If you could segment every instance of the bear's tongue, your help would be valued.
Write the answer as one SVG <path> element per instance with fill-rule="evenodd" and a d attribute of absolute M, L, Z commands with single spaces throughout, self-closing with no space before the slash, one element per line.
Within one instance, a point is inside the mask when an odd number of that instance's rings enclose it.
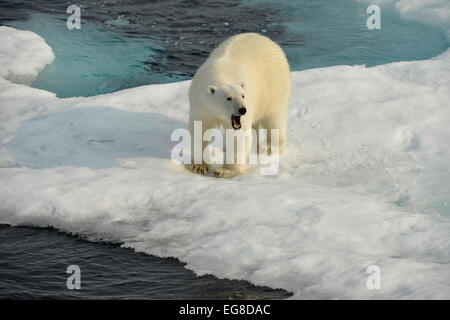
<path fill-rule="evenodd" d="M 231 115 L 232 125 L 235 130 L 237 130 L 241 128 L 240 116 Z"/>

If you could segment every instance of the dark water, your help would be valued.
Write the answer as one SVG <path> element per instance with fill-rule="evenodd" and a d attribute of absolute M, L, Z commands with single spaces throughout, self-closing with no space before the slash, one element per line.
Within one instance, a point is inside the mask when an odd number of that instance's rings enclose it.
<path fill-rule="evenodd" d="M 164 259 L 139 253 L 110 244 L 89 242 L 72 237 L 51 229 L 38 229 L 27 227 L 11 227 L 0 224 L 0 299 L 283 299 L 291 296 L 286 291 L 254 286 L 245 281 L 220 280 L 212 276 L 197 277 L 194 273 L 184 268 L 184 264 L 175 259 Z M 67 279 L 71 274 L 65 273 L 69 265 L 78 265 L 81 271 L 81 290 L 68 290 L 66 283 Z"/>
<path fill-rule="evenodd" d="M 266 28 L 269 24 L 279 22 L 280 17 L 276 16 L 273 9 L 254 7 L 242 8 L 239 0 L 152 0 L 128 0 L 110 1 L 100 0 L 78 1 L 44 0 L 30 1 L 8 1 L 0 0 L 0 23 L 4 24 L 16 20 L 25 20 L 34 12 L 53 13 L 65 21 L 67 17 L 66 10 L 69 5 L 75 3 L 81 7 L 82 23 L 86 20 L 96 23 L 109 30 L 114 31 L 126 36 L 153 39 L 164 49 L 159 51 L 159 61 L 148 61 L 147 67 L 149 72 L 163 73 L 167 74 L 176 73 L 191 77 L 195 71 L 212 49 L 226 38 L 236 33 L 260 31 Z M 280 31 L 278 27 L 272 27 L 267 35 L 276 39 Z M 126 25 L 113 22 L 119 18 L 127 21 Z"/>

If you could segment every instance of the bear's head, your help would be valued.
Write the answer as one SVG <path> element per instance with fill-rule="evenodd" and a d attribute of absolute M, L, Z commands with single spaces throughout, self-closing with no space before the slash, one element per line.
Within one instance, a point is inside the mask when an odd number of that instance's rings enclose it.
<path fill-rule="evenodd" d="M 207 89 L 209 98 L 213 107 L 216 108 L 217 114 L 222 116 L 227 119 L 230 119 L 232 127 L 236 130 L 241 129 L 241 116 L 245 115 L 247 111 L 245 104 L 245 87 L 244 83 L 238 84 L 230 84 L 232 83 L 219 86 L 210 85 Z"/>

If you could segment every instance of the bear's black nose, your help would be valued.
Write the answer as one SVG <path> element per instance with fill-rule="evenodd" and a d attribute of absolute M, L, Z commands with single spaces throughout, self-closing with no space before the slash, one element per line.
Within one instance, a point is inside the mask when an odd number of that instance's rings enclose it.
<path fill-rule="evenodd" d="M 243 107 L 238 110 L 241 115 L 245 115 L 246 111 L 246 109 L 247 108 Z"/>

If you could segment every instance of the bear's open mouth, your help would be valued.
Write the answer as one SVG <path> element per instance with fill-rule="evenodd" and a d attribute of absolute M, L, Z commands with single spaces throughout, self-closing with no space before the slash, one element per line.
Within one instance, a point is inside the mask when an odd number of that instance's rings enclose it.
<path fill-rule="evenodd" d="M 235 130 L 237 130 L 241 128 L 241 122 L 240 120 L 241 116 L 237 116 L 233 115 L 231 116 L 232 126 Z"/>

